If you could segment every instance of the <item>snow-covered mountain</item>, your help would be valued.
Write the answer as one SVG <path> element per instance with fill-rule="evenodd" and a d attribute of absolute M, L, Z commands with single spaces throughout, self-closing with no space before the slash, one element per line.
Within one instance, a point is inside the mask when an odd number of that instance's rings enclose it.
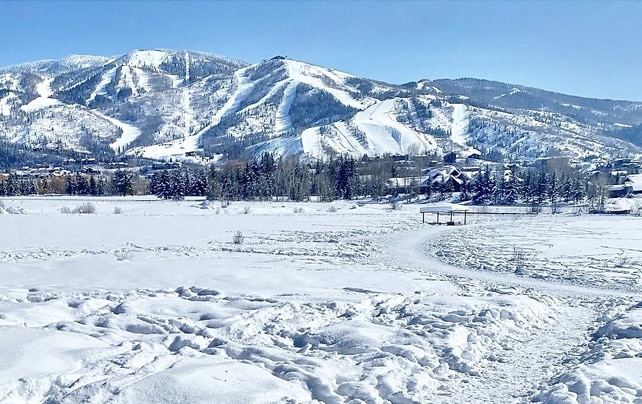
<path fill-rule="evenodd" d="M 421 81 L 397 86 L 278 56 L 253 64 L 215 55 L 190 51 L 156 50 L 137 50 L 118 57 L 73 56 L 57 61 L 40 61 L 0 69 L 0 137 L 28 148 L 85 151 L 97 156 L 116 153 L 153 158 L 183 158 L 196 154 L 229 158 L 268 150 L 280 154 L 301 154 L 320 159 L 339 154 L 366 155 L 398 154 L 455 151 L 465 155 L 478 150 L 485 154 L 512 159 L 525 159 L 560 153 L 583 159 L 640 153 L 642 137 L 634 133 L 642 122 L 642 103 L 581 98 L 515 85 L 473 79 Z"/>
<path fill-rule="evenodd" d="M 59 60 L 42 60 L 33 62 L 29 62 L 7 67 L 0 67 L 0 73 L 29 73 L 47 75 L 55 75 L 67 72 L 69 71 L 101 66 L 109 61 L 110 57 L 86 55 L 71 55 Z"/>

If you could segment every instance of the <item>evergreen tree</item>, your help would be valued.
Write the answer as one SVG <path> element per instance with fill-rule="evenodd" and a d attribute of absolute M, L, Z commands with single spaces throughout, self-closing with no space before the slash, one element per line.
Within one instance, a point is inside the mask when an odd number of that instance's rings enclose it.
<path fill-rule="evenodd" d="M 133 175 L 131 172 L 123 170 L 117 170 L 114 174 L 112 178 L 112 189 L 114 193 L 123 196 L 132 195 L 134 194 L 133 185 Z"/>
<path fill-rule="evenodd" d="M 17 178 L 14 174 L 10 174 L 5 184 L 5 195 L 8 196 L 17 196 L 19 193 L 19 187 L 18 183 Z"/>
<path fill-rule="evenodd" d="M 170 174 L 170 189 L 171 199 L 178 200 L 182 200 L 185 198 L 187 191 L 187 184 L 186 171 L 180 170 L 173 170 Z"/>
<path fill-rule="evenodd" d="M 82 174 L 77 174 L 76 177 L 76 193 L 79 195 L 87 195 L 91 194 L 89 184 L 85 176 L 81 175 Z"/>
<path fill-rule="evenodd" d="M 88 189 L 89 194 L 93 196 L 97 196 L 98 194 L 98 185 L 93 175 L 90 176 L 90 177 Z"/>
<path fill-rule="evenodd" d="M 96 187 L 95 191 L 97 196 L 106 195 L 108 192 L 108 185 L 105 178 L 101 177 L 100 176 L 96 182 Z"/>
<path fill-rule="evenodd" d="M 470 183 L 467 178 L 466 175 L 462 175 L 461 178 L 462 182 L 460 185 L 460 196 L 459 198 L 461 202 L 470 200 Z"/>
<path fill-rule="evenodd" d="M 208 200 L 214 200 L 221 199 L 222 192 L 221 189 L 221 178 L 213 164 L 209 169 L 207 173 L 207 185 L 206 196 Z"/>
<path fill-rule="evenodd" d="M 514 205 L 517 200 L 518 200 L 519 196 L 519 185 L 515 177 L 511 176 L 504 183 L 504 187 L 503 198 L 501 203 L 507 205 Z"/>
<path fill-rule="evenodd" d="M 547 194 L 551 204 L 554 204 L 558 202 L 560 194 L 560 184 L 556 176 L 555 172 L 552 172 L 547 179 Z"/>
<path fill-rule="evenodd" d="M 65 179 L 65 184 L 66 182 L 65 188 L 65 192 L 69 195 L 75 195 L 76 193 L 76 184 L 74 179 L 71 175 L 67 175 Z"/>
<path fill-rule="evenodd" d="M 494 192 L 495 186 L 495 182 L 492 176 L 488 167 L 482 172 L 481 170 L 475 177 L 474 188 L 474 194 L 472 199 L 474 204 L 482 204 L 487 202 L 492 196 Z"/>
<path fill-rule="evenodd" d="M 29 176 L 30 177 L 26 177 L 22 178 L 22 180 L 20 184 L 20 191 L 21 195 L 33 195 L 37 194 L 37 190 L 35 181 L 33 177 Z"/>
<path fill-rule="evenodd" d="M 540 171 L 537 176 L 535 184 L 534 195 L 534 200 L 537 204 L 541 204 L 547 197 L 547 192 L 550 187 L 549 187 L 547 175 L 544 171 Z"/>
<path fill-rule="evenodd" d="M 583 190 L 582 179 L 578 176 L 573 179 L 571 187 L 571 198 L 575 204 L 580 202 L 585 198 L 585 194 Z"/>
<path fill-rule="evenodd" d="M 154 193 L 158 198 L 165 199 L 172 199 L 174 194 L 172 179 L 170 173 L 166 170 L 162 170 L 164 171 L 154 173 L 152 177 L 152 183 L 150 183 L 150 192 Z"/>
<path fill-rule="evenodd" d="M 188 185 L 188 195 L 195 196 L 206 196 L 208 187 L 207 181 L 207 177 L 205 172 L 202 168 L 198 168 L 192 172 L 189 176 Z"/>

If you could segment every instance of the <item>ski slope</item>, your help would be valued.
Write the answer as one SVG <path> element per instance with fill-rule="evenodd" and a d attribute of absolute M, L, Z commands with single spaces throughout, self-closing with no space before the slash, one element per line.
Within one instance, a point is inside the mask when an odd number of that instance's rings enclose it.
<path fill-rule="evenodd" d="M 425 153 L 439 149 L 432 136 L 418 132 L 399 122 L 395 118 L 395 98 L 378 102 L 357 113 L 347 122 L 340 121 L 330 125 L 329 133 L 321 133 L 320 128 L 311 128 L 302 132 L 301 141 L 303 152 L 321 159 L 331 150 L 340 154 L 351 155 L 358 157 L 365 155 L 402 154 L 407 154 L 414 149 L 416 153 Z"/>
<path fill-rule="evenodd" d="M 454 143 L 458 144 L 462 146 L 466 147 L 467 136 L 469 129 L 469 112 L 467 107 L 463 104 L 453 104 L 452 119 L 451 137 Z"/>
<path fill-rule="evenodd" d="M 28 103 L 19 108 L 23 111 L 29 113 L 33 112 L 53 106 L 62 105 L 61 101 L 51 98 L 53 92 L 51 88 L 51 84 L 54 78 L 51 77 L 42 79 L 44 80 L 36 85 L 36 90 L 39 96 Z"/>
<path fill-rule="evenodd" d="M 110 146 L 113 150 L 117 151 L 120 149 L 124 149 L 133 141 L 140 136 L 141 132 L 138 128 L 132 125 L 118 120 L 114 118 L 108 116 L 96 110 L 88 110 L 93 114 L 109 122 L 117 127 L 121 129 L 122 133 L 120 138 L 110 144 Z"/>

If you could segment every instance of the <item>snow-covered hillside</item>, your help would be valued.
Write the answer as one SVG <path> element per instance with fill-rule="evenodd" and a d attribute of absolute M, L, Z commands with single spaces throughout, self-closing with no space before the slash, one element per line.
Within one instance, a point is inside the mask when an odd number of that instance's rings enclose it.
<path fill-rule="evenodd" d="M 0 396 L 1 402 L 152 402 L 163 403 L 212 402 L 239 403 L 287 402 L 501 403 L 526 402 L 636 402 L 642 390 L 640 349 L 641 253 L 635 247 L 636 216 L 541 215 L 519 219 L 485 215 L 469 216 L 469 226 L 433 226 L 422 223 L 416 204 L 393 210 L 386 204 L 320 203 L 207 203 L 194 199 L 178 202 L 141 198 L 36 197 L 32 198 L 3 198 L 0 210 L 0 261 L 3 271 L 0 295 Z M 60 209 L 94 202 L 96 214 L 64 214 Z M 521 248 L 525 251 L 521 276 L 510 270 Z M 436 260 L 433 248 L 454 253 L 439 258 L 450 263 L 462 256 L 456 267 Z M 241 243 L 233 242 L 238 231 L 244 236 Z"/>
<path fill-rule="evenodd" d="M 636 141 L 637 137 L 629 132 L 642 123 L 642 104 L 624 101 L 594 100 L 557 94 L 530 88 L 474 79 L 423 81 L 399 85 L 389 84 L 279 56 L 253 64 L 201 52 L 173 50 L 135 50 L 124 55 L 112 57 L 73 56 L 57 61 L 41 61 L 0 69 L 0 137 L 29 146 L 57 150 L 61 148 L 103 153 L 111 147 L 117 153 L 160 159 L 181 159 L 196 152 L 209 156 L 234 156 L 243 150 L 250 154 L 271 151 L 281 155 L 298 154 L 322 159 L 342 153 L 358 157 L 365 155 L 433 153 L 480 151 L 509 159 L 528 159 L 555 154 L 562 154 L 587 160 L 642 152 L 642 148 L 620 138 Z M 75 124 L 68 116 L 76 115 L 101 119 L 80 118 Z"/>

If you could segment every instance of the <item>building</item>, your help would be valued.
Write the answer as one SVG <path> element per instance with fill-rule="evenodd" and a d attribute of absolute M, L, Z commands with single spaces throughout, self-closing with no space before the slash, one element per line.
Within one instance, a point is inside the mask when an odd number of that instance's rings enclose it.
<path fill-rule="evenodd" d="M 629 186 L 632 194 L 642 194 L 642 174 L 631 174 L 626 177 L 624 181 L 624 185 Z"/>

